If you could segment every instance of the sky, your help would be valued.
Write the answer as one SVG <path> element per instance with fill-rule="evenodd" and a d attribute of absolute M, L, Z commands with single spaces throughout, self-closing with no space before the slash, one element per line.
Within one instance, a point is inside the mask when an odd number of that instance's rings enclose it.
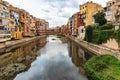
<path fill-rule="evenodd" d="M 39 18 L 44 19 L 49 22 L 49 26 L 52 27 L 60 26 L 67 23 L 68 20 L 72 15 L 73 14 L 79 11 L 79 5 L 84 3 L 88 1 L 92 1 L 100 4 L 104 7 L 105 6 L 107 1 L 111 1 L 109 0 L 4 0 L 7 1 L 14 6 L 19 7 L 19 8 L 24 9 L 29 12 L 29 13 L 35 17 Z"/>

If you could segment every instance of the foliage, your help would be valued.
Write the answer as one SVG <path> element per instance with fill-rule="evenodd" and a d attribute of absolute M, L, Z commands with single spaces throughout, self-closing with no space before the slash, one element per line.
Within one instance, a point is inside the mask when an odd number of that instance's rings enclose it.
<path fill-rule="evenodd" d="M 99 24 L 96 23 L 91 25 L 93 28 L 94 29 L 98 29 L 99 31 Z"/>
<path fill-rule="evenodd" d="M 101 26 L 100 29 L 103 30 L 109 29 L 113 29 L 115 27 L 111 24 L 105 24 Z"/>
<path fill-rule="evenodd" d="M 96 30 L 94 30 L 93 33 L 94 33 L 92 39 L 92 43 L 99 44 L 100 43 L 99 38 L 100 40 L 100 31 Z"/>
<path fill-rule="evenodd" d="M 87 26 L 86 30 L 85 39 L 86 41 L 91 42 L 92 42 L 92 38 L 91 38 L 93 34 L 93 27 L 91 26 Z"/>
<path fill-rule="evenodd" d="M 61 34 L 57 34 L 55 35 L 59 38 L 65 37 L 65 35 Z"/>
<path fill-rule="evenodd" d="M 120 30 L 117 30 L 117 31 L 113 29 L 114 26 L 110 24 L 106 24 L 104 25 L 100 27 L 101 26 L 90 25 L 92 26 L 87 26 L 86 31 L 85 40 L 89 42 L 97 44 L 101 44 L 107 42 L 107 40 L 109 40 L 111 38 L 116 38 L 114 39 L 120 40 Z"/>
<path fill-rule="evenodd" d="M 114 30 L 102 30 L 100 33 L 99 44 L 101 44 L 107 42 L 107 40 L 111 39 L 109 38 L 114 38 Z"/>
<path fill-rule="evenodd" d="M 120 29 L 116 31 L 115 30 L 115 34 L 116 36 L 114 37 L 118 40 L 120 40 Z"/>
<path fill-rule="evenodd" d="M 95 20 L 95 23 L 98 23 L 100 26 L 106 24 L 107 20 L 105 18 L 105 13 L 103 11 L 99 11 L 93 16 Z"/>
<path fill-rule="evenodd" d="M 120 64 L 120 61 L 113 56 L 109 55 L 98 55 L 100 56 L 95 56 L 91 58 L 91 59 L 86 62 L 85 67 L 86 72 L 89 79 L 90 80 L 120 80 L 120 66 L 119 68 Z"/>

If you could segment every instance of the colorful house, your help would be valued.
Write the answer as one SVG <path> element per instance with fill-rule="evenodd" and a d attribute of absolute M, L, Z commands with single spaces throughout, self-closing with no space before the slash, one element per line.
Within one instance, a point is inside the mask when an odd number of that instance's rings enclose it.
<path fill-rule="evenodd" d="M 92 2 L 87 2 L 81 5 L 80 6 L 80 11 L 82 15 L 83 20 L 85 24 L 85 26 L 87 26 L 93 24 L 94 24 L 94 18 L 93 17 L 94 13 L 95 13 L 100 10 L 103 10 L 102 6 L 96 3 L 94 3 L 91 1 Z"/>
<path fill-rule="evenodd" d="M 106 4 L 106 7 L 104 9 L 106 14 L 106 18 L 109 24 L 110 23 L 111 23 L 115 25 L 120 25 L 120 0 L 110 0 L 112 1 L 108 1 Z"/>
<path fill-rule="evenodd" d="M 12 39 L 10 37 L 9 24 L 9 17 L 10 17 L 8 5 L 7 6 L 8 3 L 4 1 L 0 1 L 0 42 L 2 42 Z"/>
<path fill-rule="evenodd" d="M 22 39 L 22 30 L 20 30 L 21 28 L 19 21 L 19 17 L 20 9 L 11 5 L 9 6 L 10 12 L 10 17 L 9 22 L 10 20 L 9 26 L 11 34 L 11 38 L 14 39 Z"/>
<path fill-rule="evenodd" d="M 31 23 L 30 14 L 29 13 L 22 9 L 20 11 L 20 19 L 19 19 L 21 27 L 22 27 L 23 35 L 25 37 L 30 37 L 34 36 L 34 35 L 31 30 L 31 26 L 30 28 L 31 24 L 30 21 Z"/>

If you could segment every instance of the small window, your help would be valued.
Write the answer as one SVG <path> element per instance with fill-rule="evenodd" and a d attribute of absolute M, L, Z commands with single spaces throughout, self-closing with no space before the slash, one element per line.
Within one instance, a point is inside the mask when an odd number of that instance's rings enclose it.
<path fill-rule="evenodd" d="M 4 30 L 4 26 L 0 26 L 0 30 Z"/>
<path fill-rule="evenodd" d="M 120 5 L 118 5 L 118 8 L 120 8 Z"/>
<path fill-rule="evenodd" d="M 1 16 L 3 16 L 3 13 L 1 13 Z"/>
<path fill-rule="evenodd" d="M 2 19 L 0 19 L 0 26 L 2 23 Z"/>
<path fill-rule="evenodd" d="M 112 3 L 115 4 L 115 2 Z"/>
<path fill-rule="evenodd" d="M 9 14 L 7 13 L 5 13 L 5 17 L 9 17 Z"/>
<path fill-rule="evenodd" d="M 5 9 L 7 8 L 3 7 L 4 10 L 7 10 Z"/>

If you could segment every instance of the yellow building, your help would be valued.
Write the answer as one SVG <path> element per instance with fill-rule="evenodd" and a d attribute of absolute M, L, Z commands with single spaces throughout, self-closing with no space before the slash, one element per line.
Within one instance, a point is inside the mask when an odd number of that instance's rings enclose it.
<path fill-rule="evenodd" d="M 86 27 L 88 25 L 94 24 L 94 20 L 93 15 L 98 11 L 103 10 L 102 6 L 96 3 L 94 3 L 91 1 L 92 2 L 87 2 L 81 5 L 80 6 L 80 12 L 82 13 L 82 17 Z"/>

